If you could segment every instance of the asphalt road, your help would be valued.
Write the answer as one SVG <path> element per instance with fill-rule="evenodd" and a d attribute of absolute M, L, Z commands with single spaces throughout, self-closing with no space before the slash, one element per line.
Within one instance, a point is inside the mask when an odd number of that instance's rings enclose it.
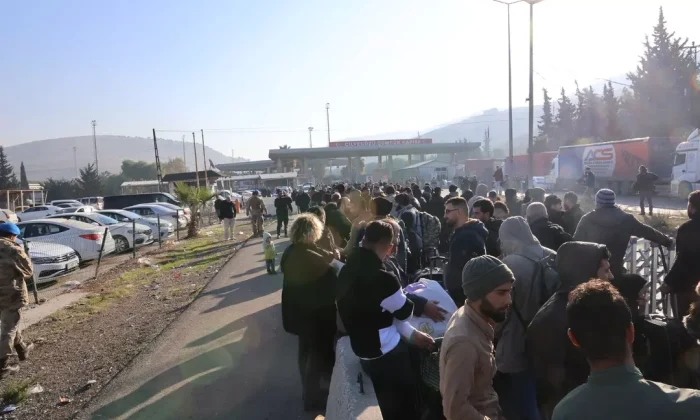
<path fill-rule="evenodd" d="M 266 274 L 260 238 L 249 241 L 215 277 L 188 309 L 126 369 L 108 385 L 80 418 L 105 419 L 252 419 L 313 419 L 317 413 L 303 413 L 300 382 L 296 361 L 297 353 L 297 339 L 282 330 L 280 301 L 282 282 L 281 274 L 274 276 Z M 278 260 L 289 241 L 282 239 L 277 242 Z"/>

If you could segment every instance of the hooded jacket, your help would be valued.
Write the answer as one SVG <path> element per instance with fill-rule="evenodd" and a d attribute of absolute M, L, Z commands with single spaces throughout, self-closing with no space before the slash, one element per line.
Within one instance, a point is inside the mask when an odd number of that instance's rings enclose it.
<path fill-rule="evenodd" d="M 671 239 L 657 230 L 637 220 L 633 215 L 626 213 L 617 207 L 602 207 L 588 213 L 581 218 L 574 235 L 574 241 L 592 242 L 606 245 L 611 254 L 610 262 L 612 274 L 616 277 L 623 274 L 623 261 L 631 236 L 637 236 L 657 243 L 664 246 L 670 246 L 672 243 Z"/>
<path fill-rule="evenodd" d="M 543 247 L 532 233 L 525 219 L 519 216 L 510 218 L 503 222 L 499 232 L 501 244 L 501 250 L 504 256 L 503 261 L 514 274 L 515 280 L 513 285 L 511 309 L 501 327 L 500 336 L 496 350 L 496 358 L 498 370 L 505 373 L 515 373 L 527 370 L 529 365 L 525 345 L 525 328 L 522 323 L 533 319 L 544 302 L 541 295 L 550 296 L 554 294 L 559 286 L 559 278 L 552 270 L 548 270 L 542 275 L 535 275 L 538 268 L 538 263 L 541 259 L 557 254 L 551 250 Z M 512 310 L 513 305 L 523 318 L 523 322 L 519 320 Z"/>
<path fill-rule="evenodd" d="M 542 307 L 537 313 L 527 329 L 526 345 L 537 385 L 537 394 L 549 419 L 556 404 L 569 392 L 586 381 L 589 373 L 589 366 L 581 352 L 572 345 L 567 335 L 568 326 L 566 318 L 566 308 L 569 292 L 579 285 L 597 276 L 597 271 L 601 261 L 605 255 L 605 246 L 596 243 L 578 242 L 567 242 L 560 247 L 557 253 L 556 264 L 560 284 L 556 292 Z"/>
<path fill-rule="evenodd" d="M 467 262 L 473 257 L 486 254 L 485 244 L 488 236 L 488 231 L 480 221 L 471 218 L 467 223 L 455 229 L 450 240 L 449 251 L 449 260 L 446 268 L 445 279 L 445 286 L 447 290 L 461 290 L 462 286 L 462 271 Z"/>

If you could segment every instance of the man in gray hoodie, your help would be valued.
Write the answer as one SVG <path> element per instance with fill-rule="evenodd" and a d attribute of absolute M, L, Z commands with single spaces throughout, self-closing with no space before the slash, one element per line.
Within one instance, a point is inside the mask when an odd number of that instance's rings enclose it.
<path fill-rule="evenodd" d="M 509 419 L 535 419 L 539 417 L 534 376 L 530 370 L 525 344 L 527 327 L 540 308 L 559 286 L 559 277 L 553 269 L 545 268 L 544 259 L 556 256 L 555 252 L 542 246 L 532 233 L 528 224 L 522 217 L 516 216 L 504 221 L 499 231 L 503 261 L 513 273 L 515 278 L 511 295 L 512 303 L 506 319 L 501 325 L 500 336 L 496 350 L 496 364 L 499 372 L 494 380 L 494 387 L 497 391 L 504 416 Z"/>

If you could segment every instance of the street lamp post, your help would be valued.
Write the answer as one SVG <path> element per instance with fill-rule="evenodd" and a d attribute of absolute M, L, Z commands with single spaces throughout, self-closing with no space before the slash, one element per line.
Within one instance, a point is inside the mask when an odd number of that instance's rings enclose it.
<path fill-rule="evenodd" d="M 543 0 L 523 0 L 530 5 L 530 48 L 529 52 L 530 56 L 529 79 L 529 95 L 528 99 L 529 105 L 529 125 L 528 148 L 528 176 L 527 185 L 529 188 L 532 184 L 533 170 L 533 147 L 534 125 L 534 42 L 534 21 L 533 17 L 534 5 L 542 1 Z"/>
<path fill-rule="evenodd" d="M 309 143 L 311 149 L 312 147 L 312 135 L 313 127 L 308 127 L 309 133 Z"/>
<path fill-rule="evenodd" d="M 328 141 L 328 145 L 330 148 L 330 142 L 331 140 L 330 135 L 330 131 L 329 112 L 329 108 L 330 104 L 326 102 L 327 125 Z"/>

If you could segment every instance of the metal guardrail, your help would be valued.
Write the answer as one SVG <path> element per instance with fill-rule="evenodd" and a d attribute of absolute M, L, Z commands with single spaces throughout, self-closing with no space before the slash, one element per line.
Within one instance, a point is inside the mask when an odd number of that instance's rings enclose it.
<path fill-rule="evenodd" d="M 652 314 L 663 315 L 669 317 L 674 317 L 672 306 L 675 306 L 674 298 L 671 294 L 664 295 L 660 292 L 660 288 L 676 257 L 676 252 L 674 247 L 670 248 L 666 251 L 657 244 L 647 240 L 635 237 L 632 237 L 628 246 L 624 260 L 624 265 L 628 273 L 641 275 L 648 282 L 644 289 L 647 291 L 647 299 L 645 310 L 646 315 Z"/>

